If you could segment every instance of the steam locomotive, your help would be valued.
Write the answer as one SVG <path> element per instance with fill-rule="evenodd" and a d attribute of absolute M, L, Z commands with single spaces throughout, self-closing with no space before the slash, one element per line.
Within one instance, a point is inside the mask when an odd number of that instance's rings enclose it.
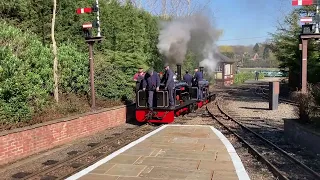
<path fill-rule="evenodd" d="M 201 84 L 200 88 L 194 83 L 190 87 L 186 82 L 181 80 L 181 65 L 177 65 L 177 78 L 175 83 L 174 94 L 175 104 L 173 109 L 169 107 L 169 102 L 168 91 L 166 91 L 163 84 L 160 85 L 159 91 L 154 94 L 154 106 L 152 111 L 147 107 L 147 103 L 148 99 L 146 91 L 139 90 L 136 95 L 136 120 L 139 122 L 162 123 L 172 123 L 175 117 L 192 112 L 206 104 L 210 102 L 213 96 L 209 91 L 209 82 L 206 80 L 200 81 L 199 84 Z M 203 73 L 203 67 L 200 67 L 200 72 Z M 200 99 L 200 95 L 199 90 L 202 94 L 202 99 Z"/>

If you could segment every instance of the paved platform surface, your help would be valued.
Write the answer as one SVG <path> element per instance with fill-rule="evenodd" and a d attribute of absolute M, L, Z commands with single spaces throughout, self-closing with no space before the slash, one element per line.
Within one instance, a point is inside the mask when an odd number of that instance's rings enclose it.
<path fill-rule="evenodd" d="M 250 179 L 243 166 L 241 161 L 230 143 L 219 131 L 212 127 L 208 126 L 165 125 L 123 148 L 84 170 L 68 178 L 68 180 L 78 179 L 83 180 L 160 180 L 164 179 L 177 180 L 223 180 Z"/>

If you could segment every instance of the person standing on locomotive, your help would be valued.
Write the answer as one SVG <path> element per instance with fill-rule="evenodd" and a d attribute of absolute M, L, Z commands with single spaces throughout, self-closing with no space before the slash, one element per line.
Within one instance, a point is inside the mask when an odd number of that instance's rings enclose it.
<path fill-rule="evenodd" d="M 202 87 L 200 83 L 198 82 L 203 80 L 203 74 L 197 70 L 199 69 L 197 68 L 195 68 L 195 73 L 194 78 L 195 86 L 197 86 L 199 90 L 199 94 L 198 95 L 200 96 L 198 96 L 201 101 L 203 97 L 202 98 L 203 94 L 202 91 Z"/>
<path fill-rule="evenodd" d="M 145 73 L 143 72 L 143 68 L 139 68 L 137 73 L 134 75 L 133 79 L 136 83 L 136 87 L 135 89 L 136 93 L 141 89 L 142 83 L 143 78 L 144 80 Z"/>
<path fill-rule="evenodd" d="M 186 73 L 183 77 L 183 79 L 188 85 L 188 89 L 190 96 L 192 92 L 192 77 L 188 72 L 187 70 Z"/>
<path fill-rule="evenodd" d="M 147 89 L 148 97 L 148 106 L 151 111 L 153 110 L 153 103 L 155 91 L 159 91 L 160 83 L 160 79 L 158 73 L 153 71 L 152 67 L 151 69 L 149 69 L 143 80 L 143 91 L 146 91 Z"/>
<path fill-rule="evenodd" d="M 187 70 L 186 73 L 183 77 L 183 79 L 190 87 L 192 84 L 192 77 L 188 72 Z"/>
<path fill-rule="evenodd" d="M 169 65 L 167 62 L 164 66 L 165 71 L 164 78 L 165 90 L 168 90 L 169 102 L 169 108 L 173 109 L 174 107 L 174 100 L 173 96 L 174 86 L 174 74 L 169 67 Z"/>

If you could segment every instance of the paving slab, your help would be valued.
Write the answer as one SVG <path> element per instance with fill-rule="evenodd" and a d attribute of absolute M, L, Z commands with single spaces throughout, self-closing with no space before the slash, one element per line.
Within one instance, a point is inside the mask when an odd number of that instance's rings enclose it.
<path fill-rule="evenodd" d="M 79 179 L 88 180 L 97 180 L 101 179 L 114 180 L 181 180 L 214 180 L 218 179 L 231 180 L 235 179 L 248 180 L 249 176 L 245 170 L 239 157 L 236 153 L 230 142 L 217 130 L 213 127 L 209 126 L 169 125 L 165 125 L 108 156 L 91 166 L 66 179 L 69 180 Z"/>

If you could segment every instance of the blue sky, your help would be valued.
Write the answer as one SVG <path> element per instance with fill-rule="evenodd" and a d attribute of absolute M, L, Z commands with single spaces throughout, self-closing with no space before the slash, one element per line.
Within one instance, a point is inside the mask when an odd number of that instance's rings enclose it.
<path fill-rule="evenodd" d="M 277 20 L 281 20 L 285 14 L 289 13 L 293 8 L 291 4 L 291 0 L 212 0 L 207 6 L 210 10 L 213 17 L 214 17 L 215 25 L 218 29 L 222 29 L 224 33 L 223 34 L 218 43 L 218 45 L 247 45 L 254 44 L 257 42 L 261 42 L 265 41 L 269 37 L 268 32 L 274 32 L 277 24 Z M 194 3 L 202 3 L 207 2 L 207 0 L 190 0 Z M 160 10 L 161 6 L 160 4 L 161 0 L 158 0 L 156 9 Z"/>
<path fill-rule="evenodd" d="M 291 0 L 213 0 L 211 5 L 212 9 L 215 14 L 216 25 L 224 31 L 223 35 L 218 43 L 220 45 L 224 44 L 229 45 L 238 45 L 236 44 L 247 45 L 253 44 L 266 40 L 268 37 L 268 33 L 276 31 L 277 20 L 281 21 L 284 16 L 284 14 L 288 13 L 292 9 Z"/>

